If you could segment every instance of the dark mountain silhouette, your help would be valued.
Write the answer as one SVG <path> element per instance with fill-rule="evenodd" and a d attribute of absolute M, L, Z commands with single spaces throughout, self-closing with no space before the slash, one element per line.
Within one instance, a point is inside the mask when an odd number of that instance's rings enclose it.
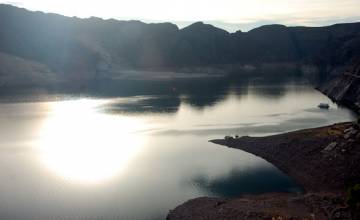
<path fill-rule="evenodd" d="M 245 32 L 230 33 L 210 25 L 198 22 L 182 29 L 170 23 L 148 24 L 137 21 L 129 21 L 105 20 L 98 18 L 81 19 L 30 11 L 7 5 L 0 5 L 0 85 L 27 84 L 34 84 L 57 80 L 76 80 L 120 77 L 125 70 L 188 71 L 195 70 L 210 73 L 220 70 L 234 74 L 240 74 L 244 72 L 260 71 L 264 68 L 268 74 L 288 66 L 290 70 L 299 69 L 306 74 L 319 74 L 324 78 L 329 77 L 334 69 L 341 68 L 354 59 L 360 56 L 360 23 L 340 24 L 324 27 L 288 27 L 280 25 L 267 25 Z"/>

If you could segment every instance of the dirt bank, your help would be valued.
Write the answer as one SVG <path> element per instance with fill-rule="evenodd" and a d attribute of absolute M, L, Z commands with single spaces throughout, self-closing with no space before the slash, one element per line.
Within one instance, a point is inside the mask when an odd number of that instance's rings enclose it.
<path fill-rule="evenodd" d="M 236 138 L 228 137 L 224 139 L 212 140 L 211 142 L 233 148 L 237 148 L 261 157 L 270 162 L 296 180 L 306 191 L 306 195 L 276 194 L 270 194 L 259 196 L 249 196 L 237 199 L 229 200 L 217 198 L 200 198 L 189 201 L 171 211 L 168 216 L 168 220 L 191 219 L 269 219 L 275 218 L 312 219 L 351 219 L 350 211 L 346 207 L 345 198 L 348 187 L 360 181 L 360 132 L 358 124 L 352 123 L 342 123 L 329 126 L 304 130 L 264 137 L 247 137 Z"/>
<path fill-rule="evenodd" d="M 292 132 L 278 135 L 263 137 L 243 137 L 236 139 L 229 138 L 229 139 L 212 140 L 211 142 L 222 145 L 243 150 L 261 157 L 268 161 L 292 177 L 305 188 L 308 192 L 331 191 L 344 191 L 351 185 L 355 184 L 360 178 L 360 133 L 358 129 L 353 127 L 353 123 L 342 123 L 329 126 Z"/>

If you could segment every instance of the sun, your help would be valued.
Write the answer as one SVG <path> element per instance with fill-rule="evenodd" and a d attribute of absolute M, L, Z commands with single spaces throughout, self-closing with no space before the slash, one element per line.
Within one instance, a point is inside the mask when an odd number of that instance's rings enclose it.
<path fill-rule="evenodd" d="M 113 116 L 100 113 L 95 110 L 97 105 L 99 105 L 99 101 L 84 99 L 86 100 L 66 101 L 49 103 L 49 108 L 50 114 L 41 127 L 40 135 L 37 145 L 40 160 L 48 170 L 65 179 L 72 182 L 85 183 L 97 183 L 105 181 L 119 174 L 131 160 L 141 149 L 145 142 L 146 137 L 142 134 L 136 131 L 143 128 L 143 124 L 140 120 L 126 116 Z"/>

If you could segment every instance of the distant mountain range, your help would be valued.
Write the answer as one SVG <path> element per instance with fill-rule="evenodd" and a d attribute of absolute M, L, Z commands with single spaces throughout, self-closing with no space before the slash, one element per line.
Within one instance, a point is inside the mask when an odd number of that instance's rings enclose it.
<path fill-rule="evenodd" d="M 98 18 L 81 19 L 39 12 L 34 12 L 8 5 L 0 5 L 0 85 L 27 84 L 45 83 L 52 80 L 87 79 L 102 77 L 119 77 L 125 70 L 178 71 L 191 72 L 195 70 L 208 73 L 227 72 L 234 74 L 254 71 L 262 67 L 281 69 L 288 67 L 300 68 L 302 72 L 313 68 L 317 74 L 327 77 L 331 74 L 331 70 L 343 67 L 360 57 L 360 23 L 338 24 L 325 27 L 288 27 L 281 25 L 267 25 L 245 32 L 230 33 L 214 26 L 198 22 L 182 29 L 171 23 L 148 24 L 137 21 L 131 21 L 105 20 Z"/>

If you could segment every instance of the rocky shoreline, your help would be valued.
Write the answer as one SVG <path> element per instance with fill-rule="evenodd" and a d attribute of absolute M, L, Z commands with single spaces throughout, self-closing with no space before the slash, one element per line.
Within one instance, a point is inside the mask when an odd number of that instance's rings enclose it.
<path fill-rule="evenodd" d="M 328 80 L 317 88 L 321 92 L 326 95 L 330 98 L 335 102 L 346 106 L 352 109 L 357 113 L 360 114 L 360 58 L 348 64 L 346 68 L 339 71 L 334 70 L 330 75 L 335 75 Z"/>
<path fill-rule="evenodd" d="M 287 219 L 353 219 L 350 213 L 355 211 L 350 209 L 345 201 L 347 189 L 360 181 L 360 129 L 357 123 L 348 122 L 317 128 L 303 130 L 265 137 L 242 137 L 238 138 L 228 137 L 224 139 L 212 140 L 211 142 L 233 148 L 240 149 L 261 157 L 268 161 L 293 178 L 307 191 L 304 195 L 281 194 L 270 194 L 258 196 L 249 196 L 237 199 L 203 198 L 198 198 L 187 202 L 170 211 L 167 220 L 194 219 Z"/>

